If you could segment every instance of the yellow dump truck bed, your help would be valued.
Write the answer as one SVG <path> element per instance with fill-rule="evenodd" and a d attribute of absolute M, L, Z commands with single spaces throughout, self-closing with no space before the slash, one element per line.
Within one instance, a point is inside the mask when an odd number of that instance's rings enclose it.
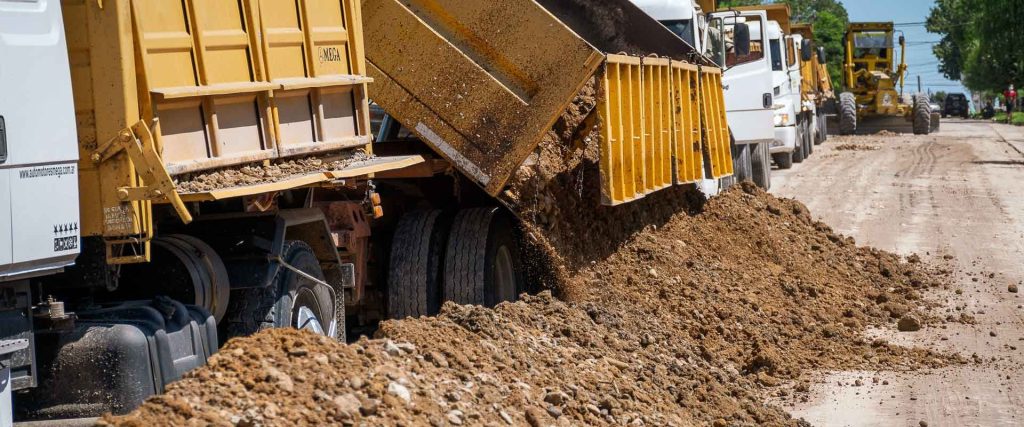
<path fill-rule="evenodd" d="M 256 162 L 272 162 L 282 158 L 352 151 L 371 152 L 367 89 L 369 83 L 363 51 L 362 21 L 358 0 L 112 0 L 98 1 L 66 0 L 62 2 L 78 121 L 83 236 L 143 241 L 152 236 L 151 203 L 172 203 L 186 222 L 189 217 L 182 200 L 206 200 L 219 198 L 213 194 L 179 195 L 174 184 L 177 175 Z M 375 171 L 408 165 L 410 158 L 384 159 L 352 164 L 353 170 Z M 267 191 L 267 187 L 226 188 L 218 194 L 246 195 Z M 328 170 L 295 179 L 318 181 L 332 180 Z"/>

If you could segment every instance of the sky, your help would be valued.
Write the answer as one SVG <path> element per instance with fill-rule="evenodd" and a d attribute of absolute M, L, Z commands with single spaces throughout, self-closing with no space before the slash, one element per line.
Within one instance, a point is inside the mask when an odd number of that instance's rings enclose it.
<path fill-rule="evenodd" d="M 938 70 L 938 60 L 932 52 L 932 42 L 940 40 L 939 34 L 928 33 L 922 23 L 926 21 L 935 0 L 840 0 L 848 12 L 850 21 L 892 21 L 898 24 L 915 24 L 913 25 L 897 25 L 896 29 L 904 32 L 907 43 L 906 61 L 908 68 L 907 88 L 916 91 L 917 76 L 921 77 L 923 91 L 940 91 L 969 93 L 959 82 L 947 80 Z"/>

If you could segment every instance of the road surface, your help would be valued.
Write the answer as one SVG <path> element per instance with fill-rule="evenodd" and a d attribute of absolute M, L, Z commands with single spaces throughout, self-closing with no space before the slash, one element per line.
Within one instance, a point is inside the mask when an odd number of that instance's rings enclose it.
<path fill-rule="evenodd" d="M 929 295 L 944 306 L 935 314 L 974 315 L 977 325 L 951 323 L 912 333 L 874 331 L 892 342 L 955 351 L 969 358 L 976 354 L 983 362 L 960 367 L 910 373 L 874 372 L 839 372 L 826 374 L 812 390 L 810 401 L 788 408 L 793 415 L 822 426 L 858 426 L 875 425 L 918 426 L 921 420 L 929 426 L 1024 426 L 1024 346 L 1023 297 L 1008 290 L 1011 284 L 1024 288 L 1024 129 L 984 122 L 945 120 L 939 133 L 926 137 L 913 135 L 834 137 L 816 149 L 812 158 L 788 171 L 774 171 L 772 193 L 804 202 L 817 217 L 841 233 L 855 237 L 858 243 L 907 255 L 915 253 L 932 262 L 952 264 L 958 294 L 952 290 Z M 864 387 L 850 384 L 863 377 Z M 880 377 L 879 385 L 873 384 L 872 377 Z"/>

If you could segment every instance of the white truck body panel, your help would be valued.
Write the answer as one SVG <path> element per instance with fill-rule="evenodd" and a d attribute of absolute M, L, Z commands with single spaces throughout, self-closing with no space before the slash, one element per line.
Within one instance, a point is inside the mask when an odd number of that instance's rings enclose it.
<path fill-rule="evenodd" d="M 772 101 L 765 103 L 766 97 L 772 98 L 771 67 L 766 43 L 764 43 L 764 54 L 761 59 L 737 65 L 726 69 L 723 74 L 723 88 L 728 122 L 736 144 L 752 144 L 772 141 L 774 137 L 772 126 Z M 749 23 L 751 43 L 767 41 L 766 29 L 759 22 L 753 21 Z M 761 22 L 766 22 L 766 13 L 762 11 L 740 12 L 739 17 L 759 18 Z M 715 16 L 736 16 L 733 12 L 712 15 Z"/>
<path fill-rule="evenodd" d="M 770 42 L 773 65 L 772 77 L 773 91 L 776 103 L 774 113 L 773 121 L 775 125 L 774 140 L 770 149 L 771 154 L 792 152 L 797 148 L 798 138 L 796 128 L 800 104 L 799 81 L 793 79 L 794 69 L 799 79 L 799 60 L 790 68 L 789 60 L 790 54 L 795 55 L 790 37 L 783 34 L 781 26 L 775 21 L 768 21 L 768 35 Z"/>
<path fill-rule="evenodd" d="M 0 281 L 55 271 L 73 263 L 80 248 L 76 118 L 74 108 L 69 64 L 61 11 L 61 2 L 53 0 L 0 0 L 0 114 L 2 118 L 6 143 L 6 159 L 0 163 Z"/>

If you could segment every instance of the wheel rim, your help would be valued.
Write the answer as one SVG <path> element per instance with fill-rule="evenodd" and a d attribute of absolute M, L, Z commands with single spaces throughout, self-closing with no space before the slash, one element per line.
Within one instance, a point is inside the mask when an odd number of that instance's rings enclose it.
<path fill-rule="evenodd" d="M 319 335 L 325 335 L 327 334 L 320 319 L 320 315 L 316 297 L 309 289 L 300 289 L 296 296 L 295 301 L 292 306 L 293 318 L 293 322 L 292 326 L 297 329 L 309 331 Z"/>
<path fill-rule="evenodd" d="M 515 274 L 511 252 L 507 246 L 502 246 L 498 248 L 494 261 L 494 280 L 498 298 L 497 302 L 510 301 L 516 299 L 516 285 Z"/>

